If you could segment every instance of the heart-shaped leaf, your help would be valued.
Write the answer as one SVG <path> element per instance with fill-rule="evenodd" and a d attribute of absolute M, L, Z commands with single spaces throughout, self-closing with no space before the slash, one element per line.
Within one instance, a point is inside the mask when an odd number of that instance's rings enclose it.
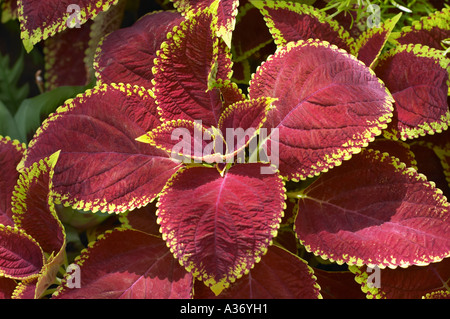
<path fill-rule="evenodd" d="M 374 70 L 392 94 L 395 101 L 395 108 L 393 121 L 384 133 L 386 137 L 405 140 L 445 130 L 450 122 L 450 114 L 447 99 L 449 87 L 449 71 L 450 60 L 434 49 L 420 45 L 409 44 L 396 47 L 381 55 Z"/>
<path fill-rule="evenodd" d="M 259 67 L 250 84 L 249 93 L 250 98 L 266 96 L 279 99 L 273 103 L 275 108 L 269 112 L 264 127 L 278 130 L 278 138 L 268 138 L 267 149 L 272 149 L 272 143 L 278 146 L 279 154 L 271 154 L 279 157 L 279 168 L 282 175 L 290 179 L 304 179 L 318 174 L 338 165 L 372 141 L 386 127 L 392 115 L 392 98 L 382 83 L 369 68 L 349 54 L 325 42 L 310 40 L 293 42 L 280 49 L 263 64 Z"/>
<path fill-rule="evenodd" d="M 300 240 L 307 250 L 330 260 L 351 265 L 377 265 L 383 268 L 387 266 L 394 268 L 398 266 L 423 265 L 439 261 L 450 255 L 450 228 L 449 205 L 441 191 L 435 188 L 433 183 L 427 181 L 425 177 L 395 158 L 372 150 L 364 150 L 349 161 L 327 173 L 322 175 L 300 194 L 299 206 L 295 229 Z"/>
<path fill-rule="evenodd" d="M 261 174 L 261 168 L 265 165 L 257 163 L 238 164 L 221 174 L 215 168 L 195 167 L 184 170 L 175 175 L 159 199 L 158 219 L 164 239 L 176 258 L 198 279 L 203 281 L 217 294 L 238 278 L 247 273 L 266 251 L 277 231 L 284 210 L 284 184 L 274 168 L 271 174 Z"/>

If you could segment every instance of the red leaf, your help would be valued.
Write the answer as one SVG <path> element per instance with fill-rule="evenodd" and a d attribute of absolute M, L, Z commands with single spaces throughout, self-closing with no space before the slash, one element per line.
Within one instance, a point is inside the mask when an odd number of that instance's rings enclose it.
<path fill-rule="evenodd" d="M 223 111 L 219 119 L 218 127 L 221 131 L 227 145 L 227 155 L 232 154 L 236 154 L 243 150 L 249 143 L 259 132 L 260 129 L 266 120 L 267 114 L 272 107 L 272 103 L 274 100 L 270 98 L 256 98 L 258 99 L 247 100 L 238 102 L 231 105 Z"/>
<path fill-rule="evenodd" d="M 164 122 L 162 125 L 135 140 L 149 144 L 165 151 L 169 154 L 172 159 L 185 162 L 190 162 L 191 158 L 199 161 L 199 162 L 207 160 L 206 148 L 212 143 L 215 143 L 210 141 L 214 140 L 212 132 L 204 127 L 201 123 L 187 120 L 174 120 Z M 220 159 L 224 152 L 220 152 L 218 155 L 219 159 Z"/>
<path fill-rule="evenodd" d="M 287 46 L 280 49 L 263 64 L 259 67 L 250 84 L 249 93 L 250 98 L 265 96 L 279 99 L 274 104 L 275 108 L 269 112 L 265 127 L 278 130 L 278 140 L 269 138 L 267 148 L 272 150 L 272 143 L 279 148 L 279 168 L 282 175 L 291 179 L 311 177 L 336 166 L 356 153 L 381 133 L 381 129 L 386 128 L 392 114 L 391 98 L 381 81 L 361 62 L 345 52 L 323 42 L 310 40 L 308 41 L 290 42 Z"/>
<path fill-rule="evenodd" d="M 399 46 L 387 52 L 378 58 L 378 63 L 374 70 L 378 77 L 383 80 L 395 100 L 394 120 L 384 133 L 386 137 L 405 140 L 445 130 L 450 122 L 450 114 L 447 102 L 447 96 L 449 88 L 449 74 L 447 70 L 450 60 L 445 58 L 436 50 L 418 45 L 411 44 Z"/>
<path fill-rule="evenodd" d="M 174 4 L 178 11 L 184 14 L 188 15 L 192 12 L 197 12 L 209 8 L 213 11 L 216 16 L 217 22 L 217 35 L 223 38 L 227 45 L 231 47 L 231 34 L 234 29 L 235 25 L 235 20 L 237 13 L 237 8 L 239 4 L 239 0 L 171 0 Z"/>
<path fill-rule="evenodd" d="M 404 26 L 400 32 L 394 33 L 392 39 L 397 45 L 411 43 L 424 45 L 438 50 L 442 50 L 444 49 L 442 41 L 446 39 L 450 38 L 450 8 L 445 8 L 440 11 L 433 12 L 429 16 L 423 17 L 417 21 L 413 21 L 412 26 Z"/>
<path fill-rule="evenodd" d="M 13 299 L 36 299 L 35 297 L 35 293 L 36 289 L 37 279 L 35 278 L 36 279 L 22 281 L 18 283 L 16 288 L 14 292 L 13 293 Z"/>
<path fill-rule="evenodd" d="M 220 90 L 214 87 L 218 80 L 227 81 L 231 75 L 231 60 L 223 44 L 215 35 L 214 15 L 208 10 L 198 12 L 176 26 L 167 36 L 167 40 L 162 44 L 155 61 L 154 74 L 155 85 L 154 90 L 159 109 L 164 120 L 184 119 L 193 121 L 201 120 L 206 127 L 217 126 L 218 119 L 222 111 L 222 102 L 220 96 Z"/>
<path fill-rule="evenodd" d="M 377 265 L 381 267 L 405 267 L 411 265 L 423 265 L 441 260 L 450 255 L 450 232 L 449 205 L 441 191 L 435 188 L 433 183 L 428 181 L 414 169 L 407 167 L 397 159 L 375 151 L 365 150 L 341 166 L 321 176 L 302 192 L 299 203 L 299 210 L 295 224 L 298 237 L 307 250 L 330 260 L 351 265 Z"/>
<path fill-rule="evenodd" d="M 49 157 L 34 163 L 29 167 L 25 168 L 21 173 L 14 191 L 12 199 L 13 210 L 13 219 L 16 227 L 23 231 L 39 244 L 43 251 L 49 256 L 42 267 L 37 278 L 32 282 L 26 281 L 19 287 L 15 293 L 19 297 L 24 298 L 30 294 L 35 298 L 40 298 L 47 288 L 54 282 L 60 266 L 64 263 L 66 256 L 66 237 L 64 229 L 56 213 L 51 192 L 51 181 L 53 174 L 53 169 L 58 158 L 58 152 Z"/>
<path fill-rule="evenodd" d="M 251 270 L 249 274 L 234 283 L 228 288 L 222 292 L 219 296 L 215 296 L 209 289 L 205 289 L 205 285 L 196 285 L 194 291 L 194 299 L 210 299 L 214 298 L 227 299 L 316 299 L 321 298 L 320 289 L 316 282 L 316 279 L 312 270 L 305 261 L 283 249 L 276 246 L 271 246 L 258 264 Z"/>
<path fill-rule="evenodd" d="M 8 137 L 4 137 L 0 136 L 0 213 L 0 224 L 7 225 L 13 225 L 11 205 L 11 199 L 14 188 L 19 177 L 19 174 L 16 169 L 17 166 L 21 160 L 25 150 L 25 146 L 18 141 L 13 141 Z"/>
<path fill-rule="evenodd" d="M 152 88 L 151 80 L 153 79 L 152 67 L 154 66 L 153 62 L 162 42 L 166 39 L 166 34 L 183 19 L 179 13 L 168 11 L 151 12 L 144 16 L 137 21 L 130 27 L 120 29 L 111 33 L 104 38 L 99 45 L 94 61 L 94 67 L 98 81 L 105 83 L 127 83 L 142 86 L 148 88 Z"/>
<path fill-rule="evenodd" d="M 217 294 L 231 282 L 245 274 L 258 262 L 276 234 L 284 207 L 284 195 L 283 182 L 273 169 L 273 174 L 261 174 L 262 164 L 237 164 L 221 175 L 215 168 L 193 167 L 176 174 L 160 197 L 158 215 L 158 220 L 163 236 L 174 255 L 197 279 L 202 280 Z"/>
<path fill-rule="evenodd" d="M 111 5 L 117 4 L 118 0 L 79 0 L 75 1 L 71 0 L 49 0 L 45 1 L 29 0 L 18 0 L 18 9 L 21 32 L 21 37 L 28 52 L 32 49 L 33 45 L 52 36 L 61 31 L 66 30 L 73 20 L 77 20 L 80 26 L 90 19 L 94 18 L 101 12 L 108 10 Z M 78 8 L 72 6 L 77 4 Z M 78 13 L 76 9 L 80 9 Z"/>
<path fill-rule="evenodd" d="M 264 1 L 250 0 L 262 13 L 277 46 L 281 47 L 292 41 L 313 39 L 317 39 L 331 43 L 346 51 L 350 51 L 350 47 L 353 40 L 349 35 L 347 31 L 335 21 L 327 17 L 326 13 L 309 5 L 292 2 L 282 1 Z"/>
<path fill-rule="evenodd" d="M 450 279 L 450 259 L 446 258 L 440 262 L 431 264 L 425 267 L 413 266 L 404 269 L 400 268 L 394 269 L 383 269 L 379 270 L 379 283 L 377 288 L 375 280 L 368 280 L 369 275 L 365 266 L 360 268 L 356 267 L 350 267 L 351 271 L 356 274 L 355 280 L 361 284 L 363 291 L 367 294 L 367 298 L 405 299 L 418 299 L 438 293 L 442 290 L 448 289 L 448 282 Z"/>
<path fill-rule="evenodd" d="M 392 31 L 399 19 L 401 15 L 400 13 L 394 17 L 388 20 L 377 27 L 373 27 L 367 30 L 359 37 L 357 41 L 354 45 L 352 49 L 352 54 L 356 56 L 360 60 L 364 62 L 367 66 L 373 68 L 377 59 L 391 34 Z"/>
<path fill-rule="evenodd" d="M 70 288 L 71 279 L 70 274 L 66 275 L 52 298 L 57 299 L 171 299 L 180 298 L 184 299 L 191 298 L 193 277 L 184 270 L 172 256 L 162 239 L 139 231 L 122 229 L 118 229 L 107 233 L 89 246 L 76 261 L 80 277 L 80 288 Z"/>
<path fill-rule="evenodd" d="M 44 256 L 41 248 L 37 242 L 30 236 L 26 234 L 23 230 L 9 226 L 0 225 L 0 277 L 4 277 L 22 280 L 33 278 L 37 276 L 44 264 Z"/>
<path fill-rule="evenodd" d="M 12 200 L 13 210 L 13 219 L 16 226 L 22 229 L 39 243 L 43 251 L 50 255 L 59 253 L 65 242 L 65 233 L 56 213 L 51 193 L 51 180 L 53 173 L 53 169 L 59 154 L 55 153 L 48 159 L 37 162 L 27 168 L 21 173 L 16 186 Z"/>
<path fill-rule="evenodd" d="M 148 204 L 161 191 L 167 181 L 179 168 L 180 164 L 174 163 L 164 152 L 134 140 L 160 124 L 153 98 L 147 90 L 129 85 L 112 85 L 99 86 L 67 102 L 45 121 L 30 144 L 23 162 L 25 167 L 58 150 L 62 150 L 53 177 L 53 188 L 64 204 L 71 205 L 75 208 L 96 211 L 121 212 Z"/>

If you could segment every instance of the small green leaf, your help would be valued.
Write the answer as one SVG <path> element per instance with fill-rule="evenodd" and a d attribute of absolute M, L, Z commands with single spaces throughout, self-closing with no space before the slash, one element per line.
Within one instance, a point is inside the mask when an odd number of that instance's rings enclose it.
<path fill-rule="evenodd" d="M 8 55 L 4 56 L 0 55 L 0 101 L 2 101 L 9 110 L 11 114 L 14 114 L 22 101 L 26 98 L 29 92 L 29 88 L 28 84 L 19 87 L 18 82 L 24 69 L 24 57 L 23 52 L 12 66 L 10 64 L 10 58 Z"/>
<path fill-rule="evenodd" d="M 8 109 L 3 103 L 4 102 L 0 101 L 0 135 L 4 136 L 8 136 L 12 138 L 13 139 L 17 139 L 21 140 L 21 134 L 20 134 L 13 117 Z"/>

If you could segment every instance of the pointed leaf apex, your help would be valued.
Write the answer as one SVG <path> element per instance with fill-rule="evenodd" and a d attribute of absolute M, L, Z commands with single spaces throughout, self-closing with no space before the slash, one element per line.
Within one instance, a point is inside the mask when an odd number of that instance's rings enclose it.
<path fill-rule="evenodd" d="M 221 282 L 215 284 L 210 287 L 211 291 L 213 291 L 213 293 L 217 296 L 226 288 L 224 284 Z"/>
<path fill-rule="evenodd" d="M 62 150 L 58 150 L 58 151 L 52 154 L 49 158 L 47 162 L 48 162 L 49 166 L 53 169 L 55 166 L 59 158 L 61 151 Z"/>
<path fill-rule="evenodd" d="M 150 144 L 152 140 L 152 134 L 153 133 L 149 132 L 136 138 L 135 140 L 139 142 L 146 143 Z"/>

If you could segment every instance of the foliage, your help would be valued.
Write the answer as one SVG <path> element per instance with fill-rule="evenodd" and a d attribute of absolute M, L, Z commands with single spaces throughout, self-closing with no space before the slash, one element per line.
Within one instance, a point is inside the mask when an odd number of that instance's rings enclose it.
<path fill-rule="evenodd" d="M 162 2 L 143 13 L 134 1 L 80 1 L 80 16 L 71 16 L 65 0 L 49 17 L 44 14 L 54 2 L 4 1 L 2 20 L 17 18 L 21 26 L 21 38 L 27 51 L 40 48 L 45 60 L 44 92 L 28 99 L 17 85 L 23 57 L 11 68 L 5 66 L 6 93 L 16 102 L 12 113 L 5 105 L 12 99 L 0 104 L 0 294 L 2 299 L 147 298 L 311 298 L 449 298 L 450 242 L 450 145 L 449 132 L 450 60 L 446 55 L 446 41 L 450 36 L 450 8 L 433 9 L 431 1 L 372 1 L 381 7 L 379 24 L 367 23 L 368 1 L 259 1 L 215 0 Z M 81 28 L 69 26 L 74 18 Z"/>

